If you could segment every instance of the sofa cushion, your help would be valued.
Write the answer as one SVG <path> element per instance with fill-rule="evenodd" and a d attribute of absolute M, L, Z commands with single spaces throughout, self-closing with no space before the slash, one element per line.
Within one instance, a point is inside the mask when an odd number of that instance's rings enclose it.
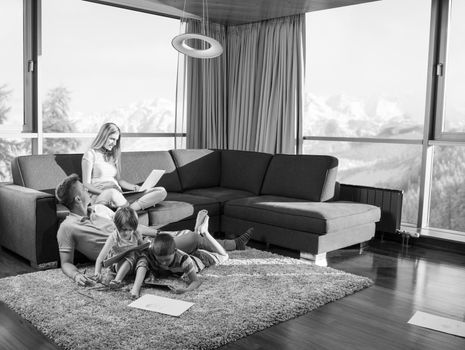
<path fill-rule="evenodd" d="M 299 199 L 277 196 L 257 196 L 246 198 L 238 199 L 227 202 L 224 207 L 224 215 L 249 221 L 262 223 L 284 228 L 320 234 L 324 234 L 337 231 L 351 227 L 376 222 L 380 219 L 380 210 L 378 207 L 366 204 L 342 201 L 328 202 L 311 202 Z"/>
<path fill-rule="evenodd" d="M 256 195 L 260 194 L 260 191 L 267 168 L 272 157 L 271 154 L 256 152 L 229 150 L 221 150 L 221 187 L 225 187 L 235 189 L 251 192 Z"/>
<path fill-rule="evenodd" d="M 189 194 L 206 197 L 212 198 L 216 201 L 222 203 L 229 200 L 241 198 L 254 196 L 254 194 L 250 192 L 235 189 L 220 187 L 209 187 L 211 188 L 194 189 L 183 192 Z"/>
<path fill-rule="evenodd" d="M 12 171 L 14 184 L 54 194 L 55 188 L 65 177 L 73 173 L 79 174 L 80 178 L 82 173 L 81 164 L 82 154 L 59 154 L 55 155 L 38 155 L 22 156 L 16 157 L 12 163 Z"/>
<path fill-rule="evenodd" d="M 173 201 L 186 202 L 190 204 L 194 207 L 194 212 L 192 216 L 194 218 L 198 211 L 202 209 L 206 209 L 210 216 L 217 216 L 221 214 L 220 207 L 220 203 L 216 200 L 212 198 L 194 195 L 186 193 L 182 193 L 168 192 L 166 200 L 169 201 Z"/>
<path fill-rule="evenodd" d="M 338 162 L 337 158 L 331 156 L 309 155 L 280 155 L 273 156 L 265 176 L 261 194 L 266 195 L 275 195 L 303 199 L 316 202 L 325 201 L 333 199 L 336 179 Z"/>
<path fill-rule="evenodd" d="M 163 201 L 148 210 L 149 225 L 159 227 L 175 222 L 179 221 L 192 216 L 194 212 L 194 206 L 186 202 L 174 201 Z"/>
<path fill-rule="evenodd" d="M 220 164 L 221 160 L 220 155 L 220 151 L 203 149 L 184 149 L 180 150 L 174 150 L 170 151 L 177 167 L 183 191 L 194 188 L 204 188 L 218 186 L 220 183 L 220 174 L 221 168 Z"/>
<path fill-rule="evenodd" d="M 150 152 L 124 152 L 121 156 L 121 177 L 129 182 L 139 184 L 143 183 L 153 169 L 162 169 L 167 170 L 158 183 L 157 186 L 163 186 L 167 191 L 176 192 L 181 192 L 181 185 L 174 161 L 173 160 L 169 151 L 152 151 Z"/>

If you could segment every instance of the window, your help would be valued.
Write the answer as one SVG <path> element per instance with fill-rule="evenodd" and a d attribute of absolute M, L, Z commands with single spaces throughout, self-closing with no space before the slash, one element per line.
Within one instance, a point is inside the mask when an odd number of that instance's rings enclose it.
<path fill-rule="evenodd" d="M 305 112 L 303 131 L 304 136 L 397 138 L 404 139 L 421 139 L 423 134 L 427 72 L 431 2 L 422 0 L 390 0 L 363 4 L 307 13 L 307 21 L 306 95 L 304 108 Z"/>
<path fill-rule="evenodd" d="M 437 133 L 440 139 L 445 134 L 447 139 L 465 139 L 465 101 L 463 98 L 463 92 L 465 89 L 465 49 L 463 45 L 465 38 L 465 23 L 463 19 L 465 15 L 465 1 L 451 1 L 449 12 L 450 10 L 448 32 L 448 41 L 445 68 L 445 88 L 444 105 L 442 119 L 440 115 L 438 119 Z M 461 133 L 461 135 L 456 134 Z"/>
<path fill-rule="evenodd" d="M 465 231 L 465 146 L 435 146 L 434 151 L 433 176 L 432 181 L 430 210 L 429 214 L 430 220 L 429 227 L 460 231 Z"/>
<path fill-rule="evenodd" d="M 22 1 L 12 0 L 4 0 L 0 2 L 0 43 L 1 47 L 0 62 L 0 133 L 21 132 L 24 123 L 23 102 L 23 19 L 23 5 Z M 0 182 L 11 180 L 11 174 L 10 163 L 14 156 L 30 152 L 30 140 L 25 140 L 14 138 L 0 136 Z"/>
<path fill-rule="evenodd" d="M 304 154 L 323 154 L 335 156 L 339 161 L 337 181 L 348 184 L 386 188 L 399 189 L 404 191 L 402 218 L 403 223 L 417 224 L 421 160 L 421 146 L 417 145 L 388 144 L 380 143 L 345 142 L 304 141 Z"/>
<path fill-rule="evenodd" d="M 0 3 L 0 43 L 1 47 L 0 62 L 0 132 L 7 131 L 22 131 L 23 123 L 23 40 L 23 2 L 16 0 L 2 0 Z"/>
<path fill-rule="evenodd" d="M 31 140 L 27 139 L 17 138 L 0 138 L 0 182 L 5 182 L 12 181 L 12 177 L 10 164 L 13 159 L 18 156 L 23 155 L 31 154 L 32 148 L 31 144 Z"/>
<path fill-rule="evenodd" d="M 416 225 L 419 211 L 419 192 L 421 175 L 422 141 L 424 128 L 431 6 L 431 1 L 417 0 L 389 0 L 362 4 L 308 13 L 306 18 L 307 34 L 306 80 L 303 125 L 303 153 L 330 154 L 339 158 L 338 180 L 343 183 L 404 190 L 402 221 Z"/>
<path fill-rule="evenodd" d="M 465 208 L 465 183 L 464 179 L 465 171 L 464 165 L 465 157 L 465 103 L 462 96 L 465 85 L 465 50 L 463 43 L 465 36 L 465 25 L 462 20 L 465 13 L 465 2 L 455 0 L 441 3 L 442 9 L 441 38 L 447 38 L 447 42 L 443 41 L 439 42 L 439 51 L 437 61 L 444 63 L 444 70 L 438 77 L 438 98 L 436 102 L 437 112 L 435 121 L 434 140 L 430 142 L 433 158 L 431 174 L 431 188 L 428 212 L 428 227 L 434 230 L 445 230 L 448 234 L 464 236 L 465 228 L 465 221 L 462 216 Z"/>
<path fill-rule="evenodd" d="M 96 133 L 104 122 L 111 121 L 116 123 L 124 133 L 175 133 L 175 108 L 177 53 L 171 46 L 171 39 L 179 32 L 179 20 L 77 0 L 47 0 L 42 3 L 42 55 L 40 59 L 39 95 L 41 100 L 44 135 L 44 153 L 55 152 L 56 148 L 66 151 L 63 147 L 68 147 L 68 152 L 82 151 L 81 140 L 77 139 L 64 145 L 64 139 L 47 138 L 47 133 Z M 174 148 L 174 142 L 161 137 L 133 143 L 131 149 L 135 149 L 139 144 L 141 150 L 165 149 L 168 143 Z"/>

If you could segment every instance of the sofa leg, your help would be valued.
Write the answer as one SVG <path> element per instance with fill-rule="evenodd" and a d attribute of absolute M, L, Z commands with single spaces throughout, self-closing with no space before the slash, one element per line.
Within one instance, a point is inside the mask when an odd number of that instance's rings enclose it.
<path fill-rule="evenodd" d="M 365 249 L 369 246 L 367 241 L 360 243 L 359 250 L 359 254 L 363 254 Z"/>
<path fill-rule="evenodd" d="M 309 260 L 315 263 L 316 265 L 321 266 L 327 266 L 326 253 L 317 254 L 313 254 L 306 252 L 300 252 L 300 258 L 302 259 Z"/>

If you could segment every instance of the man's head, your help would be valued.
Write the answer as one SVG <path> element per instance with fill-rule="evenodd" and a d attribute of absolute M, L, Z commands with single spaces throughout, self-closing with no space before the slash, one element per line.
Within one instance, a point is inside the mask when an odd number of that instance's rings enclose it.
<path fill-rule="evenodd" d="M 59 202 L 65 205 L 68 209 L 72 210 L 77 207 L 82 208 L 85 213 L 90 202 L 90 198 L 87 192 L 82 183 L 81 183 L 77 174 L 71 174 L 60 182 L 57 186 L 55 191 L 55 195 Z"/>
<path fill-rule="evenodd" d="M 173 260 L 175 251 L 176 249 L 175 242 L 172 236 L 168 234 L 158 234 L 155 238 L 150 248 L 149 248 L 160 264 L 167 266 L 171 264 Z"/>

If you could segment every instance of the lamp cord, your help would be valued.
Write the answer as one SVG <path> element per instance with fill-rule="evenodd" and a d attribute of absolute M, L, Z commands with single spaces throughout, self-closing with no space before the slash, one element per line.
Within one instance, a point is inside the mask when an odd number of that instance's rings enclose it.
<path fill-rule="evenodd" d="M 183 21 L 187 23 L 185 16 L 186 1 L 188 0 L 184 0 L 184 4 L 182 13 L 180 21 L 179 32 L 179 34 L 182 34 L 182 27 Z"/>

